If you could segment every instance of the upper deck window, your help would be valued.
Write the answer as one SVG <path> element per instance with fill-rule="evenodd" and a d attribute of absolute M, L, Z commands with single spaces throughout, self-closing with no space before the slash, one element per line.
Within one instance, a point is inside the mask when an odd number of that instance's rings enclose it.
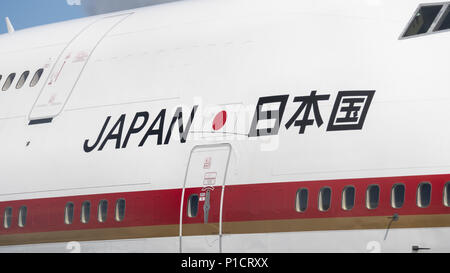
<path fill-rule="evenodd" d="M 22 88 L 26 81 L 28 77 L 30 72 L 29 71 L 25 71 L 21 76 L 18 82 L 17 81 L 16 89 L 18 89 Z"/>
<path fill-rule="evenodd" d="M 42 69 L 37 70 L 34 75 L 31 81 L 30 82 L 30 87 L 32 87 L 36 86 L 40 79 L 43 73 L 44 69 L 40 68 Z"/>
<path fill-rule="evenodd" d="M 16 75 L 15 73 L 11 73 L 7 78 L 2 88 L 2 91 L 7 91 L 10 87 Z"/>

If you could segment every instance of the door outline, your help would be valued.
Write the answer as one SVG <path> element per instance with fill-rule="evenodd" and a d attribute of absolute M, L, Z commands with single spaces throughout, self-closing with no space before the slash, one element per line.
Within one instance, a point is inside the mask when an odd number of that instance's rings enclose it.
<path fill-rule="evenodd" d="M 131 15 L 135 12 L 130 12 L 128 13 L 124 13 L 107 16 L 102 17 L 89 24 L 83 28 L 80 32 L 75 35 L 59 54 L 51 68 L 46 79 L 45 83 L 41 89 L 28 115 L 28 119 L 30 126 L 40 120 L 52 121 L 52 119 L 58 116 L 63 112 L 66 105 L 71 96 L 87 65 L 90 60 L 92 55 L 100 44 L 109 33 L 117 26 L 125 20 Z M 90 52 L 83 66 L 79 72 L 75 80 L 73 85 L 67 95 L 62 106 L 57 113 L 54 113 L 43 117 L 35 118 L 31 117 L 39 100 L 44 93 L 48 83 L 54 72 L 57 67 L 58 63 L 65 54 L 68 48 L 84 33 L 91 27 L 105 19 L 112 18 L 115 17 L 124 17 L 113 24 L 106 32 L 102 34 L 100 38 L 95 44 L 93 48 Z"/>
<path fill-rule="evenodd" d="M 182 254 L 182 241 L 183 235 L 182 231 L 183 225 L 183 212 L 185 204 L 184 203 L 186 185 L 189 168 L 191 163 L 191 159 L 194 152 L 199 149 L 217 148 L 224 147 L 228 147 L 228 157 L 226 161 L 225 171 L 224 176 L 222 187 L 221 197 L 219 209 L 219 235 L 218 233 L 219 241 L 219 253 L 222 253 L 222 226 L 223 204 L 224 192 L 226 184 L 227 177 L 229 164 L 232 151 L 232 145 L 228 143 L 222 143 L 220 144 L 196 145 L 192 149 L 190 153 L 189 158 L 188 164 L 186 168 L 183 186 L 181 198 L 180 208 L 179 241 L 179 249 Z"/>

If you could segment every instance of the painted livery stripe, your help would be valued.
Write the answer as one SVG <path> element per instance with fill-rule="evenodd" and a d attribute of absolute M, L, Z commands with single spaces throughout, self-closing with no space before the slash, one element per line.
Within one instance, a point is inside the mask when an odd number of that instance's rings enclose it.
<path fill-rule="evenodd" d="M 77 241 L 111 240 L 126 239 L 164 237 L 179 236 L 179 225 L 164 225 L 162 226 L 145 226 L 137 227 L 115 228 L 105 228 L 97 229 L 77 230 L 30 233 L 4 235 L 0 236 L 0 246 L 14 245 L 29 244 L 50 243 L 62 242 Z"/>
<path fill-rule="evenodd" d="M 223 223 L 223 227 L 224 235 L 256 233 L 291 232 L 312 231 L 341 230 L 376 229 L 387 229 L 390 221 L 389 217 L 381 217 L 359 217 L 341 218 L 270 220 L 262 221 L 232 222 Z M 163 226 L 151 226 L 118 228 L 50 232 L 6 235 L 0 236 L 0 246 L 15 245 L 80 241 L 109 240 L 166 237 L 175 237 L 179 235 L 179 225 L 167 225 Z M 398 221 L 392 222 L 390 229 L 412 228 L 450 227 L 450 215 L 446 214 L 444 215 L 418 215 L 400 216 Z M 218 233 L 218 224 L 189 224 L 185 226 L 186 231 L 185 236 L 212 235 Z"/>
<path fill-rule="evenodd" d="M 223 234 L 229 234 L 264 233 L 279 232 L 323 231 L 332 230 L 349 230 L 372 229 L 387 229 L 391 221 L 390 217 L 376 216 L 374 217 L 328 218 L 316 219 L 294 219 L 271 221 L 273 220 L 259 221 L 237 222 L 227 222 L 223 223 Z M 443 215 L 416 215 L 400 216 L 399 221 L 393 221 L 390 227 L 391 229 L 404 228 L 420 228 L 443 227 L 450 227 L 450 214 Z"/>
<path fill-rule="evenodd" d="M 223 234 L 305 231 L 366 229 L 385 229 L 394 213 L 400 215 L 400 220 L 392 223 L 391 228 L 449 227 L 450 208 L 443 203 L 444 189 L 446 184 L 450 179 L 450 175 L 417 176 L 372 178 L 272 183 L 263 184 L 229 185 L 225 187 L 223 206 Z M 143 238 L 179 236 L 180 207 L 183 189 L 178 189 L 119 193 L 10 201 L 0 203 L 0 245 L 47 242 L 78 241 Z M 202 194 L 202 187 L 186 189 L 183 202 L 183 236 L 219 234 L 221 187 L 217 187 L 211 194 L 211 207 L 208 217 L 208 223 L 204 224 L 204 213 L 202 200 L 199 205 L 198 216 L 194 218 L 187 217 L 186 205 L 190 194 Z M 425 208 L 417 207 L 417 186 L 424 181 L 430 182 L 432 186 L 430 205 Z M 376 209 L 367 209 L 365 197 L 367 187 L 374 184 L 380 185 L 380 203 Z M 394 185 L 399 183 L 405 184 L 405 202 L 401 208 L 391 208 L 391 190 Z M 332 188 L 331 207 L 326 211 L 318 211 L 318 193 L 323 186 Z M 350 184 L 355 187 L 355 203 L 352 210 L 343 210 L 341 206 L 343 189 Z M 308 207 L 305 212 L 297 212 L 295 208 L 296 195 L 298 188 L 307 188 L 309 192 Z M 118 199 L 126 199 L 125 217 L 122 222 L 114 220 L 115 204 Z M 87 223 L 80 223 L 81 205 L 86 200 L 91 201 L 91 220 Z M 97 219 L 98 204 L 102 200 L 108 200 L 108 214 L 106 222 L 100 223 Z M 72 224 L 64 224 L 64 207 L 69 202 L 74 203 L 74 216 Z M 27 219 L 25 227 L 18 227 L 18 214 L 21 206 L 27 206 L 28 210 Z M 9 207 L 13 210 L 10 228 L 4 228 L 4 210 Z"/>

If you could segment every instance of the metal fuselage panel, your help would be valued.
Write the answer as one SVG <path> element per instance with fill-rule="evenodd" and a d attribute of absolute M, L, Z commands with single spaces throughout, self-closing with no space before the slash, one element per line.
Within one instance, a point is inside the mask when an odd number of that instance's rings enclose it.
<path fill-rule="evenodd" d="M 114 193 L 183 189 L 190 153 L 197 146 L 228 143 L 231 148 L 225 185 L 232 186 L 300 181 L 316 181 L 444 174 L 450 174 L 450 143 L 448 122 L 450 93 L 448 82 L 449 32 L 404 40 L 397 39 L 420 1 L 290 1 L 205 1 L 199 0 L 174 3 L 136 10 L 104 37 L 92 53 L 62 111 L 51 123 L 28 126 L 29 114 L 49 76 L 51 68 L 75 35 L 97 18 L 89 18 L 22 31 L 0 37 L 1 75 L 46 67 L 38 87 L 0 92 L 0 177 L 2 181 L 0 202 Z M 337 100 L 343 91 L 375 91 L 361 128 L 348 130 L 328 130 Z M 258 100 L 267 97 L 287 98 L 277 133 L 249 138 Z M 309 116 L 313 124 L 301 126 L 304 112 L 296 117 L 303 97 L 311 96 L 313 91 L 325 98 L 317 102 L 320 119 L 313 106 Z M 222 237 L 222 251 L 239 251 L 231 234 Z M 228 115 L 224 127 L 218 130 L 213 129 L 215 116 L 225 110 Z M 258 128 L 273 128 L 269 118 L 261 118 Z M 178 239 L 173 239 L 173 251 L 179 251 Z M 65 34 L 56 39 L 58 33 L 48 36 L 52 29 Z M 258 251 L 253 241 L 246 249 Z M 280 109 L 277 103 L 263 107 Z"/>

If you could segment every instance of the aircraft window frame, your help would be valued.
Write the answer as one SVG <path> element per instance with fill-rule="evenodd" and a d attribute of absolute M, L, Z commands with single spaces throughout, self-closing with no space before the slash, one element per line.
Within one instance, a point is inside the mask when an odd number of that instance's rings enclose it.
<path fill-rule="evenodd" d="M 64 216 L 64 220 L 65 224 L 69 225 L 73 223 L 74 213 L 74 203 L 72 202 L 67 202 L 65 207 Z"/>
<path fill-rule="evenodd" d="M 18 225 L 18 226 L 22 228 L 26 226 L 27 216 L 28 211 L 27 206 L 21 206 L 19 210 Z"/>
<path fill-rule="evenodd" d="M 29 70 L 25 71 L 21 74 L 21 75 L 17 83 L 15 88 L 18 89 L 22 88 L 25 84 L 27 79 L 28 79 L 30 72 Z"/>
<path fill-rule="evenodd" d="M 81 210 L 80 219 L 82 223 L 86 224 L 89 223 L 90 219 L 91 202 L 89 201 L 85 201 L 82 203 Z"/>
<path fill-rule="evenodd" d="M 401 183 L 397 183 L 393 185 L 391 191 L 391 207 L 397 209 L 402 208 L 405 202 L 406 187 L 405 184 Z M 397 200 L 397 198 L 395 190 L 400 186 L 404 188 L 403 189 L 402 200 L 401 205 L 398 205 Z"/>
<path fill-rule="evenodd" d="M 123 198 L 121 198 L 116 201 L 115 212 L 115 219 L 118 223 L 119 222 L 123 221 L 125 217 L 126 205 L 126 200 Z"/>
<path fill-rule="evenodd" d="M 45 69 L 41 68 L 37 70 L 33 76 L 32 80 L 30 82 L 29 87 L 35 87 L 39 82 L 43 74 L 44 70 Z"/>
<path fill-rule="evenodd" d="M 450 2 L 437 2 L 435 3 L 426 3 L 420 4 L 414 12 L 413 15 L 408 22 L 406 26 L 400 35 L 399 40 L 414 38 L 446 31 L 449 31 L 450 29 L 437 30 L 437 25 L 444 20 L 446 11 L 450 5 Z M 407 35 L 407 33 L 414 21 L 418 16 L 423 8 L 432 7 L 432 6 L 441 7 L 437 13 L 434 17 L 433 21 L 429 24 L 427 29 L 425 32 Z"/>
<path fill-rule="evenodd" d="M 106 200 L 100 200 L 98 205 L 97 216 L 98 222 L 105 223 L 107 219 L 108 207 L 108 201 Z"/>
<path fill-rule="evenodd" d="M 356 198 L 356 188 L 352 185 L 347 185 L 349 186 L 345 186 L 342 191 L 342 200 L 341 205 L 342 209 L 348 211 L 353 209 L 355 204 Z M 350 204 L 346 201 L 349 201 L 348 198 L 347 194 L 350 189 L 354 191 L 353 192 L 351 197 L 353 198 Z"/>
<path fill-rule="evenodd" d="M 366 190 L 366 208 L 371 210 L 376 209 L 379 207 L 380 201 L 380 192 L 381 190 L 379 185 L 377 184 L 372 184 L 368 186 Z M 371 200 L 372 198 L 370 194 L 370 190 L 373 188 L 377 188 L 378 190 L 376 201 L 377 202 L 370 202 L 373 200 Z M 372 205 L 375 204 L 375 206 Z"/>
<path fill-rule="evenodd" d="M 318 209 L 323 212 L 329 211 L 331 209 L 332 203 L 332 191 L 331 187 L 325 186 L 327 187 L 322 187 L 319 192 L 318 201 Z M 329 197 L 328 195 L 328 193 L 326 193 L 327 195 L 324 195 L 326 190 L 330 191 L 329 192 Z M 328 197 L 329 201 L 328 199 L 328 204 L 326 202 Z M 327 205 L 329 206 L 327 207 L 323 205 Z"/>
<path fill-rule="evenodd" d="M 12 214 L 13 210 L 12 207 L 6 207 L 4 210 L 4 212 L 3 225 L 5 229 L 9 229 L 11 227 L 12 223 Z"/>
<path fill-rule="evenodd" d="M 297 190 L 296 195 L 296 211 L 299 212 L 305 212 L 308 208 L 308 203 L 309 199 L 308 198 L 309 196 L 309 192 L 308 188 L 301 188 Z M 302 195 L 302 193 L 306 193 L 306 195 Z"/>
<path fill-rule="evenodd" d="M 6 91 L 9 90 L 9 89 L 12 85 L 16 76 L 16 73 L 10 73 L 6 79 L 5 83 L 3 84 L 2 91 Z"/>
<path fill-rule="evenodd" d="M 422 208 L 426 208 L 430 206 L 431 205 L 432 193 L 432 184 L 429 182 L 420 182 L 417 188 L 416 203 L 418 207 Z M 428 197 L 427 203 L 425 205 L 424 203 L 422 199 L 423 199 L 423 187 L 426 185 L 430 186 L 429 187 L 429 191 L 427 195 Z"/>
<path fill-rule="evenodd" d="M 187 214 L 189 218 L 194 218 L 198 216 L 199 206 L 199 195 L 197 194 L 191 194 L 188 199 L 187 210 Z M 196 206 L 194 208 L 193 206 L 193 202 L 195 202 Z M 195 199 L 197 200 L 194 200 Z"/>

